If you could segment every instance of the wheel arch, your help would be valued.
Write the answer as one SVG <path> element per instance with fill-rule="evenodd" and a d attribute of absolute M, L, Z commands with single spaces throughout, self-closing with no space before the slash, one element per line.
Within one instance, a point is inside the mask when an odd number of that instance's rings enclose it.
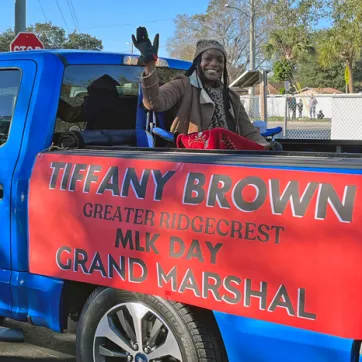
<path fill-rule="evenodd" d="M 66 329 L 68 325 L 67 321 L 69 316 L 73 321 L 78 321 L 85 305 L 88 299 L 96 289 L 100 287 L 105 289 L 108 288 L 100 285 L 71 281 L 68 280 L 64 282 L 64 286 L 62 298 L 63 300 L 63 312 L 62 314 L 64 317 L 63 323 Z M 224 339 L 222 331 L 225 330 L 225 322 L 223 321 L 222 314 L 205 308 L 199 308 L 204 311 L 210 313 L 210 317 L 215 320 L 215 325 L 218 329 L 218 333 L 224 346 L 226 353 L 227 358 L 230 360 L 228 350 L 226 345 Z"/>

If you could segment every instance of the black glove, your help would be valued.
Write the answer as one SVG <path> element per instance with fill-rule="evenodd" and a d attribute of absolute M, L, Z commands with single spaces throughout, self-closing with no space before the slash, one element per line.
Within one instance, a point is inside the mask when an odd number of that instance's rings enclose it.
<path fill-rule="evenodd" d="M 269 150 L 274 151 L 283 151 L 282 145 L 278 142 L 276 141 L 273 141 L 269 142 L 267 147 L 265 147 Z"/>
<path fill-rule="evenodd" d="M 145 64 L 153 60 L 157 61 L 158 57 L 159 39 L 159 34 L 156 34 L 154 41 L 152 45 L 150 40 L 148 36 L 147 29 L 144 27 L 138 27 L 136 33 L 137 31 L 137 38 L 132 34 L 132 40 L 135 47 L 139 50 L 141 54 L 140 61 Z"/>

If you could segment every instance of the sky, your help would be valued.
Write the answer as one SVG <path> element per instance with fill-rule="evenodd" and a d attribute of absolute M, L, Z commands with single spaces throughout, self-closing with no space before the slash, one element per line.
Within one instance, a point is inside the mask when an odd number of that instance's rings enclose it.
<path fill-rule="evenodd" d="M 115 52 L 131 52 L 131 34 L 135 34 L 137 26 L 146 26 L 152 41 L 156 32 L 160 33 L 160 43 L 159 56 L 163 57 L 168 56 L 166 48 L 166 40 L 174 35 L 175 26 L 173 21 L 178 14 L 188 14 L 205 13 L 209 0 L 26 0 L 27 6 L 27 26 L 39 22 L 51 21 L 55 25 L 62 27 L 67 31 L 72 32 L 78 23 L 79 31 L 96 37 L 103 42 L 104 50 Z M 15 0 L 0 0 L 1 5 L 0 18 L 0 32 L 14 26 L 14 18 Z M 75 12 L 75 17 L 71 14 L 72 5 Z"/>

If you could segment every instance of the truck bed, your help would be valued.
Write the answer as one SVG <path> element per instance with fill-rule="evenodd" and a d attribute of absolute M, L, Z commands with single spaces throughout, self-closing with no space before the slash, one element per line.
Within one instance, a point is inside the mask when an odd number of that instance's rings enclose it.
<path fill-rule="evenodd" d="M 356 140 L 335 140 L 313 139 L 277 139 L 282 144 L 285 151 L 302 152 L 316 152 L 339 153 L 357 153 L 362 154 L 362 141 Z"/>

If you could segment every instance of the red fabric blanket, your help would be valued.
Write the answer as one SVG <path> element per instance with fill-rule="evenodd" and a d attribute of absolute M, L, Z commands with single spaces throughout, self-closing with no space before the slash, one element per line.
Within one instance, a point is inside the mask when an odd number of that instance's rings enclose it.
<path fill-rule="evenodd" d="M 177 136 L 176 143 L 177 148 L 206 149 L 212 150 L 215 149 L 242 150 L 265 150 L 265 147 L 259 144 L 249 140 L 226 129 L 222 128 L 215 128 L 207 131 L 193 133 L 187 134 L 181 134 Z"/>

